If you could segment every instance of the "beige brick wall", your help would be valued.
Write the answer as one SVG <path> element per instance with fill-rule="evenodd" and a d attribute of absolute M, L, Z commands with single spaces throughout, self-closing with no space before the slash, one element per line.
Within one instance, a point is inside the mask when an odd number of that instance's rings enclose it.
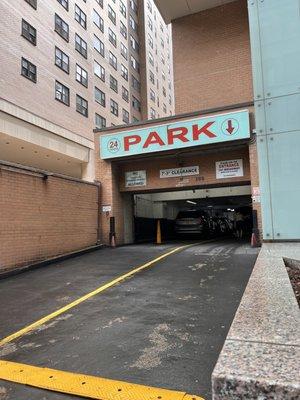
<path fill-rule="evenodd" d="M 98 186 L 70 180 L 50 175 L 47 180 L 43 180 L 42 175 L 33 173 L 18 169 L 9 169 L 1 165 L 0 172 L 0 271 L 26 265 L 55 256 L 97 244 L 98 212 Z"/>
<path fill-rule="evenodd" d="M 246 0 L 239 0 L 234 2 L 175 20 L 172 25 L 173 35 L 174 75 L 176 114 L 251 101 L 253 100 L 252 77 L 248 21 Z"/>

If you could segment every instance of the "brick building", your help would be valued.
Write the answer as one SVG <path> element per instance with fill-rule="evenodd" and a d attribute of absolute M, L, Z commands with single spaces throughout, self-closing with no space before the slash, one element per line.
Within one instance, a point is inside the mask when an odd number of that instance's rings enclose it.
<path fill-rule="evenodd" d="M 125 135 L 139 135 L 140 130 L 144 128 L 146 136 L 152 130 L 159 132 L 165 124 L 169 127 L 181 122 L 188 123 L 196 118 L 217 118 L 225 114 L 230 120 L 242 110 L 247 110 L 249 114 L 249 135 L 247 140 L 234 140 L 230 142 L 202 145 L 201 141 L 189 149 L 170 149 L 164 152 L 157 149 L 148 155 L 143 149 L 138 154 L 116 157 L 116 152 L 105 159 L 98 153 L 96 160 L 96 177 L 101 181 L 105 181 L 102 193 L 102 203 L 111 205 L 111 211 L 102 214 L 103 241 L 108 240 L 109 221 L 110 215 L 115 217 L 118 243 L 134 241 L 134 221 L 128 215 L 152 218 L 173 218 L 186 200 L 218 210 L 221 199 L 231 207 L 251 206 L 256 211 L 259 232 L 261 233 L 261 217 L 259 196 L 254 196 L 252 201 L 252 193 L 259 193 L 259 188 L 252 79 L 252 71 L 247 3 L 243 0 L 236 1 L 198 2 L 187 8 L 186 2 L 155 1 L 167 22 L 172 22 L 175 101 L 175 117 L 159 119 L 150 123 L 97 131 L 95 140 L 96 150 L 106 145 L 107 141 L 103 140 L 103 135 L 123 141 Z M 244 173 L 222 179 L 216 175 L 219 162 L 242 160 Z M 192 176 L 181 176 L 162 178 L 162 171 L 176 169 L 190 166 L 199 167 L 199 172 Z M 146 179 L 141 186 L 126 187 L 126 174 L 145 170 Z M 148 203 L 152 203 L 152 214 L 145 211 Z M 211 200 L 211 204 L 205 203 L 205 196 Z M 234 135 L 239 130 L 233 130 Z"/>

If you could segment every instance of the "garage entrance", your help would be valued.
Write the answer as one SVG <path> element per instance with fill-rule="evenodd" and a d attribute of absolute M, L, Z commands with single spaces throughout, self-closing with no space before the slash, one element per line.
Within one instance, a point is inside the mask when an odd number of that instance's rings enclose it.
<path fill-rule="evenodd" d="M 252 217 L 252 208 L 258 208 L 253 202 L 253 186 L 257 189 L 256 144 L 250 140 L 250 123 L 248 110 L 240 110 L 229 113 L 203 116 L 180 116 L 157 121 L 147 121 L 139 126 L 115 127 L 97 132 L 95 142 L 100 146 L 100 156 L 97 160 L 97 176 L 102 185 L 102 211 L 100 216 L 102 231 L 102 242 L 109 244 L 122 244 L 155 240 L 157 219 L 161 220 L 163 235 L 166 240 L 187 234 L 197 233 L 208 236 L 214 236 L 220 234 L 233 234 L 234 221 L 240 218 L 245 222 L 244 236 L 251 231 Z M 188 214 L 192 212 L 198 220 L 193 222 Z M 204 221 L 202 227 L 198 226 L 200 219 Z"/>

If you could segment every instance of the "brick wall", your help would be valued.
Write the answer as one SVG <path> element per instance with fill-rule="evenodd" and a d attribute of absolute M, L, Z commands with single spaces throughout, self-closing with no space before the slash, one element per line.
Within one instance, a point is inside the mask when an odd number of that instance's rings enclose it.
<path fill-rule="evenodd" d="M 172 25 L 173 35 L 174 77 L 176 107 L 176 114 L 251 101 L 253 100 L 252 77 L 247 6 L 246 0 L 240 0 L 175 20 Z"/>
<path fill-rule="evenodd" d="M 55 176 L 50 176 L 45 181 L 42 174 L 28 171 L 21 169 L 9 168 L 0 164 L 0 271 L 26 265 L 58 255 L 88 247 L 97 243 L 98 213 L 98 186 Z"/>

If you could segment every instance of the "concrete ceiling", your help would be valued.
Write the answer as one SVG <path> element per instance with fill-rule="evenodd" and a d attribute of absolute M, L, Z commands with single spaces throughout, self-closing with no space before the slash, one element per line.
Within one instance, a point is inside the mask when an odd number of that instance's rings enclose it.
<path fill-rule="evenodd" d="M 199 12 L 209 8 L 213 8 L 236 0 L 154 0 L 154 1 L 166 23 L 170 23 L 171 21 L 181 17 Z"/>

